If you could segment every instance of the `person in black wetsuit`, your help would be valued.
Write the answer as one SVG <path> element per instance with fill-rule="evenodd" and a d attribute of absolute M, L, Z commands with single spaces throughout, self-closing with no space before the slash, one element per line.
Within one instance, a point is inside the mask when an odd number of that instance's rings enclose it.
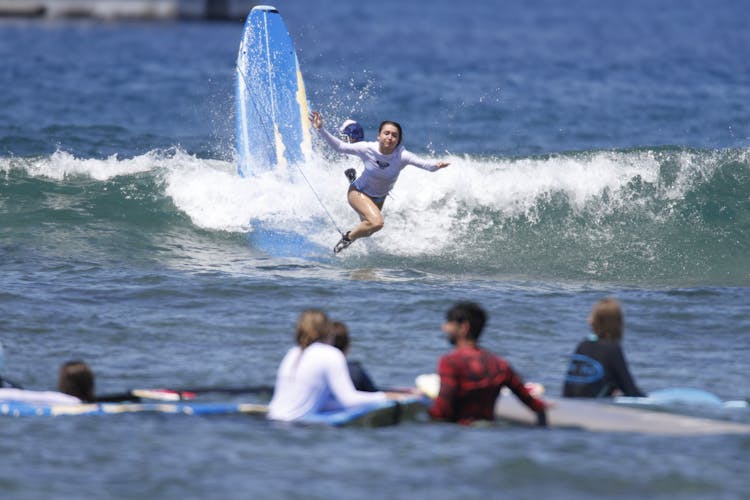
<path fill-rule="evenodd" d="M 636 385 L 629 371 L 620 343 L 623 332 L 623 321 L 621 308 L 619 302 L 612 298 L 606 298 L 596 303 L 588 320 L 593 333 L 580 343 L 571 358 L 566 375 L 563 388 L 563 397 L 582 397 L 586 398 L 609 397 L 620 395 L 639 397 L 646 396 Z"/>
<path fill-rule="evenodd" d="M 335 321 L 330 324 L 330 343 L 342 351 L 347 358 L 347 363 L 351 379 L 356 389 L 360 391 L 371 392 L 377 392 L 378 390 L 367 373 L 358 361 L 353 361 L 348 359 L 348 354 L 350 342 L 347 328 L 345 324 L 341 322 Z"/>

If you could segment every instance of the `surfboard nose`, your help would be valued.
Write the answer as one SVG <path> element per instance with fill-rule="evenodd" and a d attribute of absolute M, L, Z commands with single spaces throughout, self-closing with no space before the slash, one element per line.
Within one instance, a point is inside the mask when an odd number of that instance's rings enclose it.
<path fill-rule="evenodd" d="M 308 117 L 309 110 L 304 83 L 293 43 L 283 19 L 275 7 L 268 5 L 258 5 L 251 10 L 245 23 L 237 59 L 235 96 L 236 142 L 238 161 L 238 171 L 241 176 L 251 175 L 255 171 L 280 168 L 310 159 L 312 142 Z"/>

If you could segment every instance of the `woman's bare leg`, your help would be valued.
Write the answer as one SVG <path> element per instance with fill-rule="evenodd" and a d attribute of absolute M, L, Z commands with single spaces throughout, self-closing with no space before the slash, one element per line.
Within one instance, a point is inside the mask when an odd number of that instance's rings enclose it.
<path fill-rule="evenodd" d="M 353 241 L 359 238 L 369 236 L 383 228 L 384 220 L 381 211 L 383 203 L 377 204 L 369 197 L 355 189 L 351 188 L 348 193 L 348 200 L 351 207 L 357 212 L 360 217 L 361 221 L 356 227 L 349 232 L 349 239 Z"/>

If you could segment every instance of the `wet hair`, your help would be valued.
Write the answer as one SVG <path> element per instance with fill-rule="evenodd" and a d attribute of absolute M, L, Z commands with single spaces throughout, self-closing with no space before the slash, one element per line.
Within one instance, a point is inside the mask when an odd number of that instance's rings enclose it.
<path fill-rule="evenodd" d="M 379 135 L 385 125 L 391 125 L 397 128 L 398 129 L 399 137 L 397 144 L 398 147 L 402 142 L 403 138 L 403 134 L 401 125 L 398 122 L 386 120 L 382 122 L 381 122 L 378 129 L 378 131 Z"/>
<path fill-rule="evenodd" d="M 63 393 L 76 397 L 85 402 L 94 402 L 94 374 L 87 364 L 82 361 L 75 360 L 66 362 L 60 367 L 58 381 L 58 390 Z"/>
<path fill-rule="evenodd" d="M 451 307 L 446 313 L 446 322 L 456 322 L 461 323 L 467 320 L 470 326 L 469 335 L 473 340 L 477 340 L 480 336 L 487 319 L 486 312 L 477 304 L 473 302 L 458 302 Z"/>
<path fill-rule="evenodd" d="M 329 322 L 327 316 L 322 310 L 316 309 L 307 309 L 301 313 L 296 325 L 295 339 L 298 344 L 303 350 L 314 342 L 321 340 L 327 340 Z"/>
<path fill-rule="evenodd" d="M 344 323 L 338 321 L 330 322 L 329 337 L 331 344 L 340 350 L 345 353 L 350 344 L 348 329 Z"/>
<path fill-rule="evenodd" d="M 592 328 L 599 338 L 614 341 L 620 341 L 623 334 L 623 317 L 620 305 L 616 299 L 608 297 L 597 302 L 593 307 L 590 318 Z"/>

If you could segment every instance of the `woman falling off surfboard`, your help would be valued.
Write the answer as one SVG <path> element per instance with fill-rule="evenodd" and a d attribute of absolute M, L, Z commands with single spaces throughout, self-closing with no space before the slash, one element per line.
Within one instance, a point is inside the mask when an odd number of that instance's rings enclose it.
<path fill-rule="evenodd" d="M 348 188 L 348 200 L 350 205 L 360 217 L 360 224 L 343 234 L 341 239 L 334 248 L 334 254 L 348 247 L 355 239 L 369 236 L 382 229 L 384 222 L 381 211 L 386 197 L 394 185 L 402 169 L 409 164 L 430 171 L 435 171 L 448 166 L 448 162 L 437 162 L 423 159 L 405 149 L 402 144 L 402 130 L 400 124 L 392 121 L 384 121 L 380 125 L 376 142 L 366 142 L 346 143 L 330 134 L 323 126 L 323 119 L 319 112 L 313 111 L 310 118 L 313 126 L 333 149 L 339 152 L 358 156 L 363 161 L 364 171 Z"/>

